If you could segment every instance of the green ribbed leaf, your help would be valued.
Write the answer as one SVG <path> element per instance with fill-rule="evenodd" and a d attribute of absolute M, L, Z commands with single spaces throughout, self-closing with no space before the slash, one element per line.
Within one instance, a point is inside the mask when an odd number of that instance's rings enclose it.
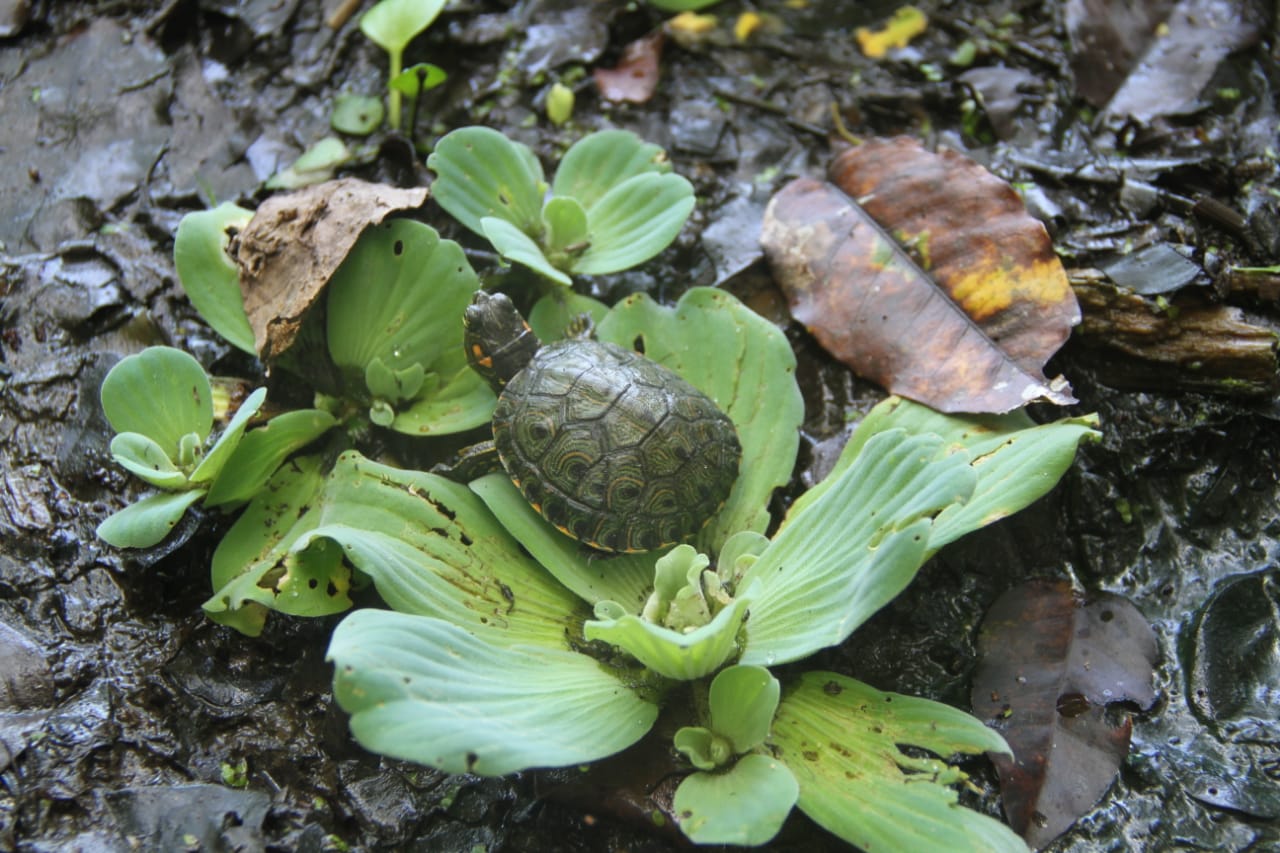
<path fill-rule="evenodd" d="M 529 641 L 564 646 L 566 626 L 575 626 L 586 614 L 580 602 L 527 556 L 468 487 L 428 473 L 408 471 L 374 463 L 351 451 L 341 456 L 322 497 L 321 522 L 299 542 L 299 547 L 314 537 L 329 537 L 343 546 L 348 560 L 371 578 L 383 599 L 395 610 L 445 619 L 475 632 L 495 632 L 506 638 L 504 642 Z"/>
<path fill-rule="evenodd" d="M 116 547 L 144 548 L 153 546 L 162 541 L 177 524 L 190 506 L 204 494 L 200 489 L 176 492 L 164 492 L 146 497 L 117 512 L 103 521 L 96 530 L 97 536 L 104 541 Z"/>
<path fill-rule="evenodd" d="M 649 260 L 671 244 L 682 228 L 695 204 L 692 185 L 679 175 L 649 173 L 635 176 L 614 187 L 586 211 L 590 246 L 571 263 L 571 272 L 584 275 L 597 275 L 621 271 Z"/>
<path fill-rule="evenodd" d="M 654 578 L 654 564 L 666 551 L 637 554 L 605 555 L 588 550 L 575 540 L 560 533 L 537 513 L 504 473 L 494 473 L 473 481 L 469 487 L 485 502 L 504 528 L 563 586 L 592 605 L 603 600 L 617 601 L 628 613 L 639 613 L 647 598 Z"/>
<path fill-rule="evenodd" d="M 193 483 L 203 485 L 208 484 L 216 478 L 239 445 L 249 421 L 258 411 L 265 402 L 267 393 L 266 388 L 259 388 L 246 398 L 205 456 L 190 475 L 189 479 Z"/>
<path fill-rule="evenodd" d="M 132 432 L 125 432 L 117 435 L 111 441 L 110 450 L 114 460 L 131 473 L 148 483 L 162 489 L 171 490 L 183 489 L 187 484 L 187 474 L 178 468 L 157 442 L 147 436 Z"/>
<path fill-rule="evenodd" d="M 480 637 L 444 620 L 384 611 L 361 610 L 350 615 L 335 629 L 327 657 L 335 663 L 334 697 L 351 716 L 351 729 L 357 740 L 369 750 L 457 773 L 500 775 L 535 767 L 576 765 L 605 757 L 632 745 L 650 729 L 659 709 L 639 696 L 593 659 L 573 652 L 540 646 L 500 644 L 491 633 Z"/>
<path fill-rule="evenodd" d="M 568 251 L 580 251 L 581 247 L 574 249 L 575 245 L 580 244 L 584 245 L 588 235 L 588 229 L 586 213 L 581 204 L 574 198 L 556 196 L 549 199 L 544 206 L 542 213 L 545 229 L 545 244 L 549 255 L 553 256 Z"/>
<path fill-rule="evenodd" d="M 335 564 L 333 577 L 305 588 L 285 586 L 295 580 L 290 568 L 307 553 L 328 547 L 372 580 L 384 602 L 398 611 L 447 619 L 477 633 L 492 632 L 505 642 L 528 641 L 564 646 L 567 627 L 575 631 L 586 614 L 586 607 L 522 552 L 479 499 L 465 487 L 429 473 L 404 470 L 374 463 L 352 451 L 342 454 L 327 477 L 320 479 L 312 459 L 294 460 L 248 507 L 214 554 L 214 598 L 205 606 L 211 616 L 238 608 L 247 601 L 302 616 L 345 610 L 348 572 Z"/>
<path fill-rule="evenodd" d="M 301 616 L 317 616 L 340 612 L 349 607 L 350 571 L 342 563 L 341 550 L 326 545 L 301 554 L 291 548 L 300 536 L 319 523 L 319 505 L 326 480 L 319 456 L 297 458 L 277 471 L 249 504 L 215 549 L 211 567 L 212 597 L 202 605 L 207 617 L 254 637 L 261 632 L 268 609 Z"/>
<path fill-rule="evenodd" d="M 898 429 L 876 435 L 864 445 L 855 463 L 842 473 L 820 499 L 792 518 L 744 575 L 737 594 L 751 599 L 752 613 L 741 663 L 768 665 L 795 660 L 838 643 L 909 584 L 926 557 L 932 516 L 970 495 L 977 477 L 961 455 L 940 455 L 941 438 L 930 435 L 909 435 Z"/>
<path fill-rule="evenodd" d="M 366 229 L 332 278 L 327 291 L 327 341 L 332 360 L 362 386 L 375 359 L 394 376 L 409 376 L 415 367 L 440 379 L 422 383 L 410 400 L 381 399 L 396 412 L 391 428 L 414 435 L 437 434 L 466 430 L 484 423 L 491 416 L 495 399 L 490 389 L 466 363 L 461 319 L 480 283 L 457 243 L 441 239 L 435 230 L 416 221 L 397 219 Z"/>
<path fill-rule="evenodd" d="M 504 259 L 527 267 L 549 279 L 566 286 L 572 284 L 569 276 L 557 268 L 548 260 L 539 244 L 514 224 L 498 217 L 486 217 L 480 220 L 482 232 Z"/>
<path fill-rule="evenodd" d="M 212 484 L 204 503 L 209 506 L 224 506 L 240 504 L 253 498 L 287 457 L 313 441 L 338 423 L 332 415 L 321 410 L 309 409 L 288 412 L 271 419 L 264 426 L 249 431 L 243 438 L 219 475 Z"/>
<path fill-rule="evenodd" d="M 779 701 L 780 683 L 763 667 L 738 665 L 727 668 L 716 675 L 709 689 L 709 707 L 713 731 L 730 739 L 736 753 L 748 752 L 765 741 Z"/>
<path fill-rule="evenodd" d="M 853 461 L 862 446 L 876 434 L 891 429 L 903 429 L 910 433 L 934 433 L 942 438 L 944 452 L 966 454 L 977 476 L 974 493 L 968 501 L 945 511 L 935 525 L 930 538 L 930 554 L 955 539 L 1026 507 L 1051 489 L 1071 464 L 1081 440 L 1097 440 L 1097 415 L 1088 415 L 1037 426 L 1021 409 L 1004 415 L 947 415 L 905 399 L 890 397 L 875 407 L 858 426 L 832 472 L 821 483 L 801 496 L 789 510 L 788 519 L 796 516 L 818 499 Z"/>
<path fill-rule="evenodd" d="M 584 210 L 589 210 L 613 188 L 635 176 L 645 174 L 664 174 L 671 171 L 671 166 L 662 147 L 644 141 L 634 133 L 625 130 L 611 129 L 589 134 L 572 145 L 558 164 L 552 188 L 553 196 L 570 197 L 576 200 Z"/>
<path fill-rule="evenodd" d="M 905 851 L 971 851 L 975 853 L 1026 853 L 1025 843 L 1003 823 L 959 806 L 954 786 L 964 775 L 941 760 L 910 757 L 898 745 L 914 746 L 946 757 L 954 753 L 1009 752 L 1002 738 L 970 715 L 936 702 L 877 691 L 857 681 L 831 673 L 808 672 L 784 692 L 770 742 L 778 759 L 792 771 L 800 786 L 798 806 L 824 828 L 862 849 Z"/>
<path fill-rule="evenodd" d="M 253 333 L 245 312 L 239 282 L 238 268 L 227 252 L 231 230 L 243 230 L 254 214 L 232 203 L 224 203 L 213 209 L 187 214 L 180 221 L 174 242 L 174 264 L 181 286 L 192 304 L 213 330 L 239 349 L 256 357 Z"/>

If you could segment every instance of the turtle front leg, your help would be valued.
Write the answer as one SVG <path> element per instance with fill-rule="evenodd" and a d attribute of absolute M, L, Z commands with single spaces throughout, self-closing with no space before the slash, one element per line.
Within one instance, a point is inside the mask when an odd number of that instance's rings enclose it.
<path fill-rule="evenodd" d="M 440 463 L 432 467 L 430 472 L 460 483 L 467 483 L 482 476 L 504 470 L 493 440 L 487 440 L 463 448 L 458 451 L 455 461 L 451 464 Z"/>

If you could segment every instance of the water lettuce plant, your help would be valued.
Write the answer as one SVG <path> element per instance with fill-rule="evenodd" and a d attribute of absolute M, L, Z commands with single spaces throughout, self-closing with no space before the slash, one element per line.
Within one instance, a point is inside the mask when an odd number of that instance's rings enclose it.
<path fill-rule="evenodd" d="M 459 246 L 420 222 L 394 220 L 366 229 L 327 284 L 323 305 L 304 337 L 321 341 L 283 364 L 311 380 L 321 395 L 318 404 L 346 419 L 359 408 L 372 423 L 413 435 L 443 434 L 467 430 L 487 421 L 495 401 L 486 383 L 468 368 L 463 350 L 460 316 L 480 283 Z M 213 210 L 189 214 L 181 221 L 175 242 L 175 263 L 182 285 L 193 304 L 214 330 L 240 349 L 255 354 L 253 333 L 246 316 L 236 263 L 228 253 L 229 231 L 243 228 L 253 214 L 232 204 L 225 204 Z"/>
<path fill-rule="evenodd" d="M 438 66 L 428 63 L 418 63 L 407 68 L 389 79 L 388 85 L 391 92 L 400 94 L 409 99 L 410 112 L 407 124 L 409 134 L 412 138 L 417 123 L 419 99 L 423 93 L 440 85 L 447 79 L 447 73 Z"/>
<path fill-rule="evenodd" d="M 209 618 L 254 635 L 272 611 L 305 617 L 349 610 L 352 590 L 371 584 L 388 609 L 361 609 L 346 616 L 333 633 L 334 693 L 358 741 L 371 750 L 455 773 L 490 775 L 593 762 L 636 745 L 665 713 L 677 724 L 671 749 L 688 763 L 671 805 L 681 832 L 698 844 L 765 845 L 796 807 L 840 838 L 868 849 L 1025 850 L 1023 842 L 1003 823 L 959 806 L 955 786 L 966 778 L 950 756 L 1009 751 L 1001 736 L 964 712 L 932 701 L 884 692 L 835 672 L 778 668 L 840 643 L 902 590 L 937 549 L 1038 499 L 1061 477 L 1095 419 L 1075 418 L 1038 426 L 1021 413 L 992 417 L 950 417 L 893 397 L 864 418 L 831 474 L 774 520 L 770 497 L 792 477 L 803 409 L 785 334 L 721 290 L 694 287 L 672 308 L 637 294 L 611 309 L 562 287 L 549 288 L 529 314 L 542 336 L 582 310 L 592 314 L 599 338 L 642 351 L 706 393 L 734 422 L 743 451 L 740 473 L 722 510 L 689 542 L 659 552 L 600 558 L 544 521 L 505 474 L 488 474 L 467 484 L 369 459 L 359 449 L 376 426 L 418 436 L 464 430 L 489 420 L 494 394 L 465 361 L 460 319 L 479 283 L 459 247 L 420 222 L 394 219 L 365 230 L 305 319 L 294 346 L 273 367 L 310 381 L 318 406 L 249 428 L 266 392 L 253 393 L 215 439 L 209 379 L 191 357 L 165 347 L 123 360 L 103 385 L 103 405 L 119 434 L 111 449 L 121 464 L 165 492 L 118 512 L 99 529 L 106 541 L 140 546 L 159 540 L 195 501 L 242 512 L 213 552 Z M 624 268 L 654 255 L 673 239 L 694 204 L 688 182 L 667 172 L 661 150 L 619 130 L 593 134 L 566 153 L 549 192 L 533 152 L 485 128 L 467 128 L 442 139 L 430 161 L 441 206 L 508 256 L 556 280 Z M 242 350 L 254 351 L 228 238 L 249 212 L 227 205 L 184 220 L 174 251 L 183 285 L 211 324 Z M 324 452 L 306 452 L 306 444 L 337 426 Z"/>
<path fill-rule="evenodd" d="M 254 392 L 211 446 L 212 408 L 208 377 L 189 354 L 160 347 L 123 360 L 103 383 L 103 407 L 118 433 L 111 450 L 122 465 L 165 491 L 146 498 L 107 519 L 98 531 L 103 540 L 118 546 L 145 547 L 159 543 L 193 503 L 244 511 L 216 548 L 211 571 L 214 594 L 204 606 L 210 617 L 250 634 L 260 633 L 269 609 L 302 616 L 331 614 L 351 606 L 346 592 L 363 579 L 330 540 L 312 535 L 331 518 L 359 518 L 362 535 L 396 538 L 398 520 L 381 509 L 394 501 L 393 476 L 383 477 L 343 456 L 335 465 L 318 456 L 289 457 L 331 427 L 341 427 L 349 444 L 375 425 L 418 436 L 459 432 L 485 423 L 493 412 L 494 396 L 486 383 L 468 367 L 462 345 L 461 313 L 480 284 L 457 243 L 440 239 L 434 228 L 409 220 L 394 220 L 366 229 L 329 281 L 320 308 L 308 317 L 297 346 L 304 354 L 287 353 L 278 366 L 283 373 L 306 363 L 296 374 L 314 380 L 316 409 L 288 412 L 245 434 L 248 421 L 264 403 L 266 389 Z M 183 287 L 211 326 L 239 348 L 254 353 L 253 334 L 245 315 L 235 260 L 228 254 L 229 234 L 249 221 L 249 212 L 230 204 L 184 217 L 175 242 L 175 261 Z"/>
<path fill-rule="evenodd" d="M 325 335 L 330 360 L 340 373 L 343 397 L 365 407 L 370 422 L 413 435 L 453 433 L 479 426 L 490 418 L 495 400 L 491 389 L 468 365 L 462 343 L 461 314 L 480 284 L 461 248 L 422 223 L 400 219 L 367 228 L 326 286 Z"/>
<path fill-rule="evenodd" d="M 674 240 L 695 205 L 692 187 L 682 176 L 674 175 L 662 149 L 624 130 L 598 131 L 576 142 L 561 160 L 549 193 L 541 165 L 531 149 L 488 127 L 469 127 L 453 131 L 440 139 L 427 162 L 436 175 L 431 192 L 438 203 L 467 228 L 490 241 L 501 255 L 561 284 L 570 284 L 570 274 L 595 275 L 621 271 L 652 258 Z"/>
<path fill-rule="evenodd" d="M 347 537 L 341 544 L 393 610 L 359 610 L 345 618 L 334 633 L 335 693 L 358 740 L 371 750 L 452 771 L 490 775 L 594 761 L 632 745 L 647 733 L 680 684 L 691 684 L 706 715 L 677 734 L 675 746 L 690 759 L 691 771 L 676 793 L 677 817 L 685 834 L 698 843 L 760 844 L 772 837 L 793 804 L 840 837 L 870 848 L 918 849 L 924 837 L 939 849 L 1023 850 L 1022 840 L 991 818 L 957 807 L 953 785 L 965 776 L 941 758 L 959 752 L 1007 751 L 1000 736 L 966 714 L 937 703 L 881 692 L 835 673 L 813 672 L 779 683 L 767 669 L 845 641 L 857 627 L 904 588 L 927 557 L 949 540 L 1027 505 L 1057 481 L 1093 422 L 1079 418 L 1037 428 L 1023 415 L 981 419 L 947 418 L 901 400 L 887 402 L 866 419 L 832 476 L 791 512 L 777 535 L 765 538 L 770 475 L 752 476 L 758 466 L 790 468 L 795 452 L 794 386 L 783 336 L 721 292 L 693 290 L 672 310 L 640 297 L 617 307 L 601 323 L 602 336 L 645 328 L 644 350 L 678 371 L 724 406 L 740 428 L 744 485 L 698 542 L 660 554 L 594 559 L 546 524 L 502 474 L 483 477 L 466 488 L 429 474 L 398 472 L 403 528 L 415 530 L 411 545 L 394 557 Z M 902 751 L 903 744 L 933 752 L 936 759 Z M 713 346 L 721 358 L 706 358 L 702 346 Z M 698 336 L 669 332 L 699 327 Z"/>
<path fill-rule="evenodd" d="M 252 498 L 289 454 L 314 440 L 335 424 L 331 414 L 306 409 L 280 415 L 259 429 L 245 431 L 266 400 L 266 389 L 257 389 L 240 405 L 216 439 L 212 437 L 214 421 L 214 393 L 208 377 L 197 361 L 186 352 L 168 347 L 152 347 L 118 361 L 103 381 L 100 401 L 115 434 L 110 446 L 113 457 L 123 468 L 161 491 L 133 503 L 104 520 L 97 529 L 98 537 L 117 547 L 149 547 L 161 541 L 195 502 L 202 500 L 206 506 L 235 508 Z"/>

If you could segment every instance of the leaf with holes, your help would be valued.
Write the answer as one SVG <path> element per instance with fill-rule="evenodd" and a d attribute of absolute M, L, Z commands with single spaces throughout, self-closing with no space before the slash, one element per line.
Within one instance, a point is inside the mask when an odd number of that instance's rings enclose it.
<path fill-rule="evenodd" d="M 441 239 L 434 229 L 415 221 L 400 219 L 367 228 L 329 282 L 326 307 L 328 348 L 334 364 L 344 373 L 351 395 L 368 402 L 371 420 L 403 433 L 420 436 L 454 433 L 478 426 L 490 418 L 495 399 L 487 383 L 466 363 L 461 316 L 480 283 L 457 242 Z"/>
<path fill-rule="evenodd" d="M 992 755 L 999 773 L 1005 810 L 1011 825 L 1034 847 L 1044 846 L 1090 809 L 1111 784 L 1128 752 L 1131 723 L 1127 718 L 1118 727 L 1108 720 L 1107 705 L 1130 701 L 1145 709 L 1154 705 L 1153 668 L 1159 653 L 1154 632 L 1136 608 L 1126 600 L 1106 592 L 1086 599 L 1076 594 L 1067 581 L 1041 579 L 1019 586 L 1003 594 L 987 613 L 978 642 L 979 665 L 973 681 L 972 700 L 975 714 L 1004 735 L 1014 755 Z"/>
<path fill-rule="evenodd" d="M 906 851 L 966 851 L 970 853 L 1025 853 L 1025 846 L 1005 824 L 970 809 L 958 807 L 956 792 L 951 786 L 965 779 L 963 772 L 944 761 L 904 751 L 905 745 L 946 757 L 956 753 L 1003 753 L 1007 749 L 1000 736 L 960 710 L 924 699 L 878 691 L 860 682 L 833 673 L 810 671 L 785 688 L 770 740 L 775 755 L 796 776 L 800 789 L 798 807 L 824 828 L 865 850 Z"/>

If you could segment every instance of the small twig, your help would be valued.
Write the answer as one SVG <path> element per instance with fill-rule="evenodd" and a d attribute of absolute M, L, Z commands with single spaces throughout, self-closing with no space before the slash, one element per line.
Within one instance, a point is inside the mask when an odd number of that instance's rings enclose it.
<path fill-rule="evenodd" d="M 833 100 L 830 105 L 830 109 L 834 125 L 835 131 L 839 136 L 855 146 L 860 146 L 863 140 L 852 133 L 847 127 L 844 122 L 840 112 L 839 105 Z"/>
<path fill-rule="evenodd" d="M 341 29 L 351 17 L 359 8 L 363 0 L 344 0 L 334 11 L 325 22 L 328 27 L 333 30 Z"/>
<path fill-rule="evenodd" d="M 817 136 L 825 140 L 828 134 L 825 130 L 817 126 L 791 117 L 785 108 L 772 102 L 714 87 L 713 94 L 731 101 L 779 116 L 791 127 Z"/>
<path fill-rule="evenodd" d="M 173 13 L 182 0 L 168 0 L 164 5 L 151 16 L 144 24 L 142 28 L 143 32 L 150 36 L 154 36 L 157 30 L 161 28 Z"/>

